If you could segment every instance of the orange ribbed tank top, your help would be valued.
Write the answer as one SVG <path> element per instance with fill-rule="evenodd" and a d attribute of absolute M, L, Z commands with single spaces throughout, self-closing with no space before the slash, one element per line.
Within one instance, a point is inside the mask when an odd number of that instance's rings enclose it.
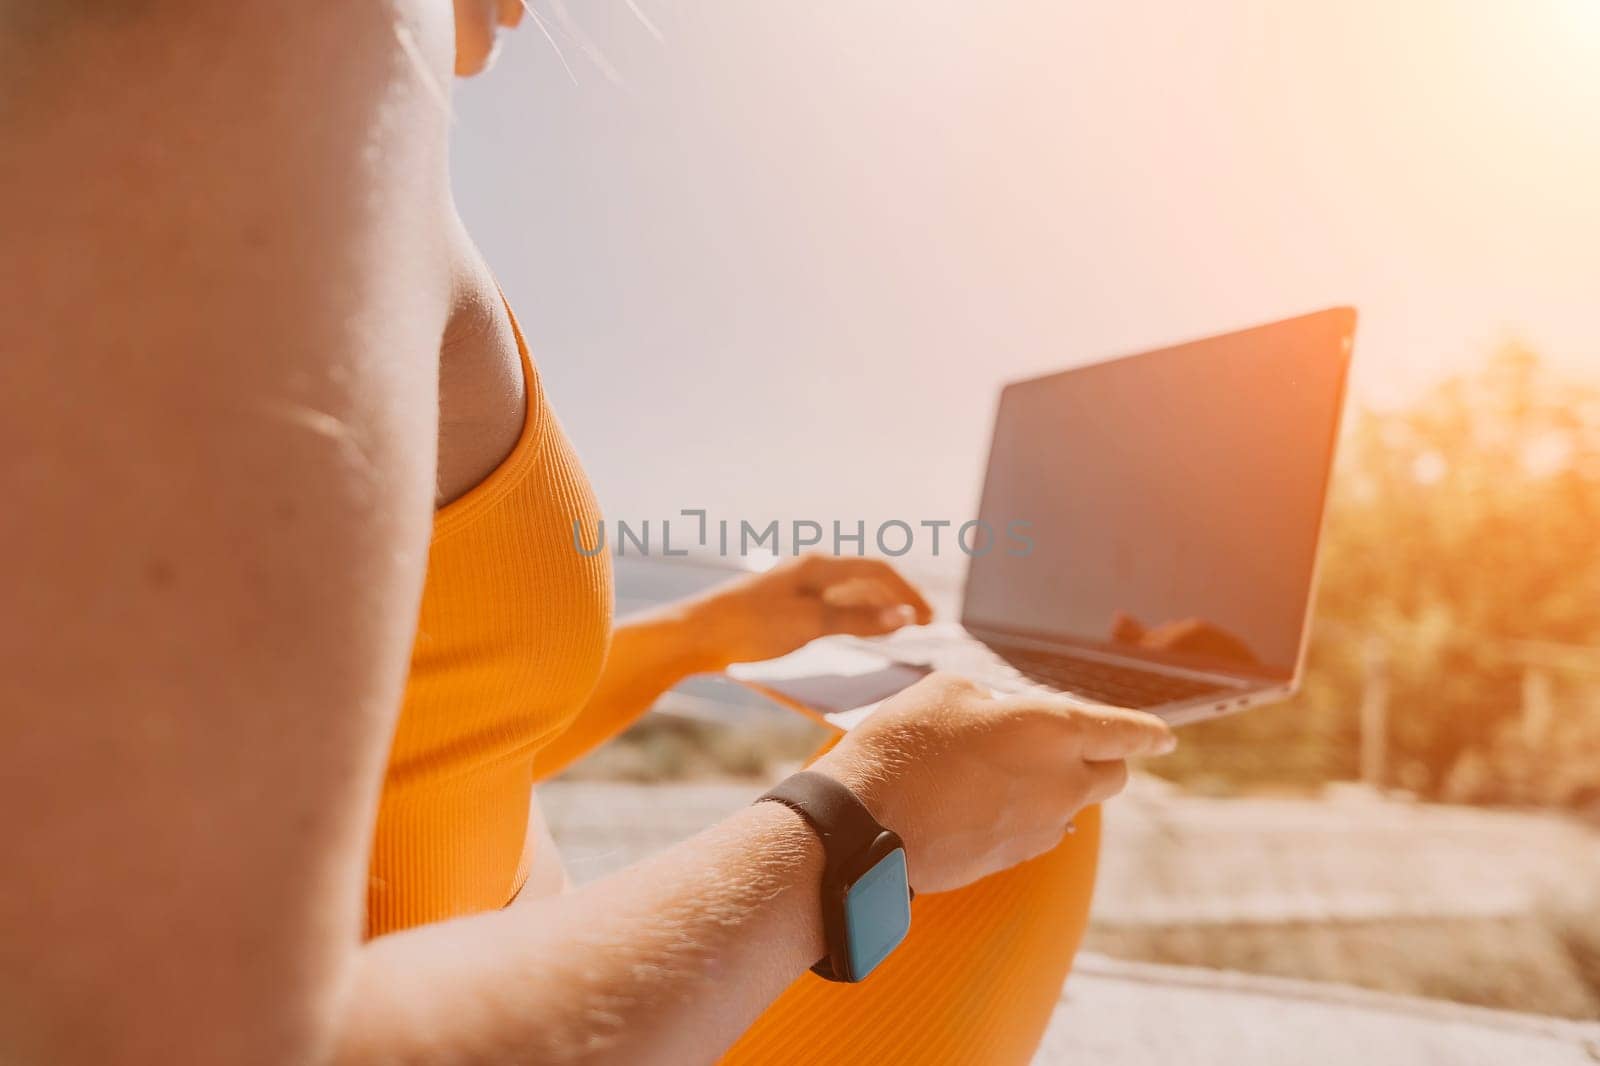
<path fill-rule="evenodd" d="M 574 548 L 574 521 L 592 532 L 600 516 L 595 498 L 568 441 L 548 405 L 515 316 L 511 317 L 526 382 L 527 412 L 521 436 L 508 457 L 486 480 L 436 513 L 410 672 L 383 787 L 368 881 L 368 936 L 506 905 L 527 877 L 530 856 L 524 855 L 535 753 L 572 723 L 599 677 L 610 637 L 612 601 L 611 570 L 604 551 L 587 558 Z"/>

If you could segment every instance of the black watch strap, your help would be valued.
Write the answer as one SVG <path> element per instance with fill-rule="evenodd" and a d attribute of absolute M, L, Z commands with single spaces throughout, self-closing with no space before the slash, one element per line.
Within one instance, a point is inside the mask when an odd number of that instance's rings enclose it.
<path fill-rule="evenodd" d="M 811 826 L 822 840 L 828 864 L 832 865 L 841 857 L 856 853 L 868 847 L 883 830 L 867 808 L 847 787 L 828 775 L 812 771 L 801 771 L 780 782 L 757 800 L 779 802 L 799 813 Z"/>
<path fill-rule="evenodd" d="M 824 882 L 832 882 L 837 877 L 841 863 L 871 847 L 885 831 L 865 805 L 849 788 L 828 775 L 812 771 L 801 771 L 790 776 L 759 797 L 755 802 L 778 802 L 797 812 L 817 834 L 823 844 L 825 859 Z M 811 967 L 813 972 L 829 980 L 842 981 L 848 979 L 836 973 L 831 955 L 824 957 Z M 834 917 L 825 913 L 825 924 Z"/>

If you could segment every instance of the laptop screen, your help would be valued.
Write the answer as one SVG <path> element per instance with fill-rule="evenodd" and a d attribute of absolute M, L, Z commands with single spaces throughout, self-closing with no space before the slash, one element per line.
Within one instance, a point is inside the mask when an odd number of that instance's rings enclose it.
<path fill-rule="evenodd" d="M 1354 311 L 1338 309 L 1010 385 L 1002 391 L 970 563 L 962 621 L 980 633 L 995 631 L 1181 665 L 1288 679 L 1298 667 L 1354 321 Z"/>

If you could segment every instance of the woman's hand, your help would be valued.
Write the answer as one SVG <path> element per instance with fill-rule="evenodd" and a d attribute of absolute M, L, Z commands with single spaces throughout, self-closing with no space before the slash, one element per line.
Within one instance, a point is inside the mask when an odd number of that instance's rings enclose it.
<path fill-rule="evenodd" d="M 906 845 L 910 882 L 920 893 L 954 889 L 1050 850 L 1062 839 L 1074 814 L 1121 791 L 1128 777 L 1126 758 L 1169 752 L 1176 743 L 1166 723 L 1144 712 L 1078 705 L 1063 697 L 1036 696 L 994 697 L 970 680 L 936 673 L 891 698 L 810 768 L 835 777 L 854 791 L 883 825 L 899 834 Z"/>
<path fill-rule="evenodd" d="M 924 624 L 932 620 L 932 610 L 919 592 L 887 563 L 876 559 L 839 557 L 816 554 L 790 559 L 763 573 L 745 576 L 713 590 L 692 604 L 689 612 L 712 668 L 720 669 L 731 663 L 764 660 L 784 655 L 819 637 L 834 634 L 873 636 L 885 634 L 911 623 Z"/>

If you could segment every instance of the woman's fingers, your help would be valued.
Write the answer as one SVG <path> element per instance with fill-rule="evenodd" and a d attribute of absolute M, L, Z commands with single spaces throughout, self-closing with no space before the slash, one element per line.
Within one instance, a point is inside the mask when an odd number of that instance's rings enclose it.
<path fill-rule="evenodd" d="M 826 633 L 865 637 L 885 635 L 916 621 L 915 609 L 907 604 L 876 606 L 835 606 L 824 604 L 823 627 Z"/>
<path fill-rule="evenodd" d="M 1126 786 L 1129 775 L 1128 764 L 1122 760 L 1085 762 L 1087 787 L 1084 801 L 1084 805 L 1104 802 L 1121 792 Z"/>
<path fill-rule="evenodd" d="M 802 574 L 804 587 L 823 598 L 825 603 L 842 597 L 874 595 L 886 598 L 890 602 L 875 604 L 880 607 L 905 605 L 912 608 L 914 621 L 924 624 L 932 620 L 932 609 L 920 592 L 888 563 L 877 559 L 817 556 L 808 561 Z"/>
<path fill-rule="evenodd" d="M 1169 726 L 1158 717 L 1141 711 L 1105 706 L 1083 706 L 1064 697 L 1026 696 L 1006 698 L 996 701 L 1001 709 L 1013 712 L 1044 712 L 1054 731 L 1077 758 L 1095 762 L 1164 754 L 1173 750 L 1177 742 Z"/>
<path fill-rule="evenodd" d="M 894 587 L 880 578 L 856 577 L 829 585 L 820 594 L 824 609 L 823 625 L 826 632 L 865 636 L 885 635 L 918 620 L 917 609 Z"/>
<path fill-rule="evenodd" d="M 1140 711 L 1106 707 L 1074 711 L 1081 758 L 1093 762 L 1169 753 L 1177 743 L 1169 726 L 1156 716 Z"/>
<path fill-rule="evenodd" d="M 936 672 L 887 700 L 817 763 L 852 787 L 865 789 L 864 800 L 906 843 L 915 878 L 930 891 L 956 887 L 1039 854 L 1059 842 L 1073 816 L 1085 806 L 1107 800 L 1125 787 L 1129 773 L 1128 757 L 1165 751 L 1173 742 L 1167 726 L 1154 716 L 1134 711 L 1087 707 L 1060 696 L 992 696 L 987 688 L 961 677 Z"/>
<path fill-rule="evenodd" d="M 826 605 L 842 608 L 910 606 L 902 595 L 893 587 L 880 579 L 857 577 L 827 585 L 818 594 Z"/>
<path fill-rule="evenodd" d="M 1130 773 L 1128 761 L 1118 759 L 1098 761 L 1068 760 L 1039 788 L 1038 799 L 1041 812 L 1055 812 L 1063 828 L 1074 814 L 1085 806 L 1105 802 L 1118 794 L 1126 787 Z"/>

